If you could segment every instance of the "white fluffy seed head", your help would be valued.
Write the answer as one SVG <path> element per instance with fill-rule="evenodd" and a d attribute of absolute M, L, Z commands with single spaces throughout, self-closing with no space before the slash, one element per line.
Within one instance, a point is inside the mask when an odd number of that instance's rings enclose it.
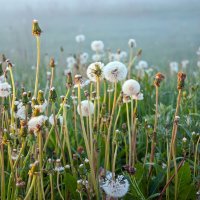
<path fill-rule="evenodd" d="M 175 72 L 176 74 L 178 71 L 178 63 L 176 62 L 170 62 L 170 69 L 171 73 Z"/>
<path fill-rule="evenodd" d="M 111 172 L 107 172 L 106 176 L 105 181 L 101 182 L 101 187 L 105 192 L 108 196 L 115 198 L 120 198 L 126 195 L 129 189 L 129 183 L 127 179 L 122 175 L 118 175 L 116 179 L 114 181 L 112 178 L 112 174 Z"/>
<path fill-rule="evenodd" d="M 79 104 L 77 107 L 77 111 L 80 116 L 80 112 L 81 112 L 83 117 L 88 117 L 88 116 L 93 114 L 94 112 L 94 105 L 91 101 L 87 100 L 83 100 L 82 102 L 81 100 L 81 106 Z M 81 109 L 79 108 L 81 107 Z"/>
<path fill-rule="evenodd" d="M 91 45 L 91 49 L 96 52 L 102 52 L 104 49 L 104 43 L 100 40 L 96 40 L 92 42 Z"/>
<path fill-rule="evenodd" d="M 137 67 L 136 65 L 136 69 L 140 70 L 144 70 L 148 68 L 148 64 L 147 61 L 141 60 L 140 62 L 139 60 Z"/>
<path fill-rule="evenodd" d="M 42 126 L 41 125 L 49 118 L 47 116 L 41 115 L 40 116 L 34 117 L 31 118 L 28 123 L 28 129 L 31 130 L 35 131 L 36 130 L 38 125 Z"/>
<path fill-rule="evenodd" d="M 96 82 L 99 77 L 99 80 L 103 79 L 103 70 L 104 64 L 100 62 L 96 62 L 91 64 L 90 64 L 87 69 L 87 75 L 90 80 L 94 82 Z"/>
<path fill-rule="evenodd" d="M 122 90 L 124 94 L 131 96 L 134 96 L 132 95 L 137 96 L 139 94 L 140 90 L 140 85 L 136 80 L 130 79 L 126 81 L 125 81 L 122 87 Z"/>
<path fill-rule="evenodd" d="M 81 54 L 80 57 L 80 64 L 86 64 L 88 60 L 89 56 L 88 53 L 85 52 Z"/>
<path fill-rule="evenodd" d="M 77 43 L 81 43 L 85 41 L 85 35 L 81 34 L 79 36 L 78 34 L 75 38 L 75 39 Z"/>
<path fill-rule="evenodd" d="M 127 75 L 127 70 L 126 66 L 122 63 L 118 61 L 114 61 L 109 63 L 104 67 L 104 77 L 109 81 L 115 83 L 113 82 L 121 81 L 125 79 Z"/>
<path fill-rule="evenodd" d="M 4 83 L 0 83 L 0 97 L 6 97 L 10 95 L 11 91 L 11 86 L 6 82 L 2 82 Z"/>
<path fill-rule="evenodd" d="M 54 125 L 54 115 L 53 114 L 49 117 L 49 121 L 51 125 Z M 58 117 L 58 118 L 61 125 L 63 124 L 63 118 L 60 114 Z"/>
<path fill-rule="evenodd" d="M 137 46 L 136 43 L 135 39 L 129 39 L 128 44 L 129 47 L 131 48 L 135 48 Z"/>

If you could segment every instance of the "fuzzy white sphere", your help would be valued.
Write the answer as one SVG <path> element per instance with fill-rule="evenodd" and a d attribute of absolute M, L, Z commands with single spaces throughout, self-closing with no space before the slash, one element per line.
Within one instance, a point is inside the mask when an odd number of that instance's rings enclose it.
<path fill-rule="evenodd" d="M 94 73 L 98 70 L 100 74 L 99 73 L 98 79 L 99 77 L 99 80 L 103 79 L 103 70 L 104 64 L 101 62 L 95 62 L 91 64 L 90 64 L 87 69 L 87 76 L 91 81 L 96 82 L 97 80 L 97 75 Z"/>
<path fill-rule="evenodd" d="M 54 115 L 53 114 L 49 117 L 49 121 L 51 125 L 54 125 Z M 61 125 L 63 124 L 63 118 L 60 114 L 58 117 L 58 118 Z"/>
<path fill-rule="evenodd" d="M 104 43 L 100 40 L 96 40 L 92 42 L 91 45 L 91 49 L 96 52 L 102 52 L 104 49 Z"/>
<path fill-rule="evenodd" d="M 125 79 L 127 75 L 127 70 L 126 66 L 122 63 L 118 61 L 114 61 L 109 63 L 104 67 L 104 75 L 107 80 L 114 83 L 114 82 L 121 81 Z"/>
<path fill-rule="evenodd" d="M 0 97 L 8 97 L 10 95 L 11 91 L 11 86 L 6 82 L 2 82 L 4 83 L 0 83 Z"/>
<path fill-rule="evenodd" d="M 89 56 L 88 53 L 85 52 L 81 54 L 80 57 L 80 64 L 86 64 L 88 60 Z"/>
<path fill-rule="evenodd" d="M 176 62 L 170 62 L 170 70 L 173 74 L 173 72 L 177 73 L 178 71 L 178 63 Z"/>
<path fill-rule="evenodd" d="M 126 81 L 125 81 L 122 87 L 122 89 L 123 93 L 130 96 L 135 95 L 137 95 L 140 91 L 140 85 L 136 80 L 130 79 Z"/>
<path fill-rule="evenodd" d="M 75 39 L 77 43 L 81 43 L 85 41 L 85 36 L 82 34 L 78 35 L 75 37 Z"/>
<path fill-rule="evenodd" d="M 92 59 L 94 62 L 98 62 L 102 59 L 102 55 L 98 54 L 94 54 L 92 55 Z"/>
<path fill-rule="evenodd" d="M 128 44 L 129 47 L 131 48 L 135 48 L 137 46 L 136 43 L 135 39 L 129 39 Z"/>
<path fill-rule="evenodd" d="M 120 198 L 126 195 L 129 189 L 129 183 L 127 179 L 122 175 L 118 175 L 115 180 L 112 177 L 112 173 L 107 171 L 105 181 L 101 182 L 101 187 L 105 192 L 108 196 L 115 198 Z"/>
<path fill-rule="evenodd" d="M 84 101 L 81 101 L 81 111 L 80 109 L 80 105 L 77 106 L 77 111 L 80 116 L 80 111 L 82 112 L 82 116 L 84 117 L 88 117 L 88 116 L 93 114 L 94 112 L 94 104 L 90 101 L 86 100 L 82 100 Z"/>
<path fill-rule="evenodd" d="M 146 61 L 142 60 L 140 62 L 139 60 L 137 67 L 136 65 L 136 69 L 141 70 L 147 69 L 148 67 L 148 63 Z"/>
<path fill-rule="evenodd" d="M 38 125 L 40 126 L 49 118 L 47 116 L 41 115 L 39 116 L 33 117 L 29 120 L 28 125 L 28 129 L 31 130 L 35 131 L 36 130 Z"/>

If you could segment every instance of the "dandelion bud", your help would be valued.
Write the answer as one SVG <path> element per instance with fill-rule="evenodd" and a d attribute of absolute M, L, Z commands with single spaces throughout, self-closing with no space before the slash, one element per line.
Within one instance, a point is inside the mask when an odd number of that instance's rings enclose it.
<path fill-rule="evenodd" d="M 38 93 L 37 100 L 40 105 L 42 105 L 43 104 L 45 100 L 44 96 L 44 92 L 41 90 L 39 90 Z"/>
<path fill-rule="evenodd" d="M 183 89 L 186 77 L 186 74 L 182 72 L 179 72 L 177 76 L 178 77 L 177 84 L 177 89 L 179 90 Z"/>
<path fill-rule="evenodd" d="M 62 160 L 58 159 L 56 161 L 56 165 L 54 170 L 58 172 L 60 172 L 64 171 L 64 167 L 62 166 L 61 161 Z"/>
<path fill-rule="evenodd" d="M 139 49 L 137 53 L 137 57 L 138 57 L 142 55 L 142 49 Z"/>
<path fill-rule="evenodd" d="M 56 99 L 57 99 L 57 95 L 56 91 L 54 87 L 52 87 L 50 91 L 50 98 L 49 96 L 50 101 L 51 101 L 55 103 Z"/>
<path fill-rule="evenodd" d="M 86 89 L 84 92 L 85 97 L 89 97 L 90 95 L 88 91 Z"/>
<path fill-rule="evenodd" d="M 187 138 L 185 137 L 182 139 L 183 143 L 186 143 L 187 142 Z"/>
<path fill-rule="evenodd" d="M 81 192 L 83 187 L 82 183 L 82 179 L 81 179 L 77 181 L 77 191 Z"/>
<path fill-rule="evenodd" d="M 85 166 L 88 172 L 90 170 L 90 166 L 89 161 L 87 158 L 84 160 Z"/>
<path fill-rule="evenodd" d="M 78 74 L 76 76 L 75 74 L 74 81 L 75 85 L 81 85 L 81 84 L 83 80 L 82 81 L 82 76 Z"/>
<path fill-rule="evenodd" d="M 13 161 L 16 161 L 17 160 L 19 155 L 18 154 L 17 149 L 13 149 L 12 152 L 11 157 Z"/>
<path fill-rule="evenodd" d="M 178 124 L 177 123 L 179 122 L 180 118 L 179 116 L 175 116 L 174 123 Z"/>
<path fill-rule="evenodd" d="M 29 101 L 28 96 L 26 92 L 23 92 L 22 97 L 22 102 L 25 106 Z"/>
<path fill-rule="evenodd" d="M 86 172 L 85 168 L 83 164 L 80 164 L 78 169 L 80 174 L 82 175 L 86 174 Z"/>
<path fill-rule="evenodd" d="M 60 48 L 61 53 L 62 52 L 64 52 L 64 49 L 62 45 Z"/>
<path fill-rule="evenodd" d="M 20 123 L 20 136 L 22 137 L 26 137 L 28 133 L 28 130 L 27 125 L 25 120 L 21 120 Z"/>
<path fill-rule="evenodd" d="M 41 32 L 42 32 L 40 27 L 39 26 L 38 21 L 37 20 L 33 20 L 32 23 L 32 35 L 35 36 L 40 36 Z"/>
<path fill-rule="evenodd" d="M 30 175 L 28 176 L 33 176 L 38 170 L 39 164 L 38 166 L 39 162 L 37 161 L 34 162 L 34 163 L 30 165 L 31 168 L 28 173 Z"/>
<path fill-rule="evenodd" d="M 49 65 L 52 69 L 53 68 L 57 65 L 55 65 L 55 61 L 54 58 L 50 58 L 50 62 Z"/>
<path fill-rule="evenodd" d="M 155 76 L 154 85 L 158 87 L 160 87 L 160 83 L 162 82 L 162 79 L 163 81 L 165 77 L 162 73 L 158 72 Z"/>
<path fill-rule="evenodd" d="M 32 95 L 31 90 L 30 92 L 29 90 L 27 94 L 27 95 L 29 99 Z"/>
<path fill-rule="evenodd" d="M 70 88 L 72 87 L 73 83 L 72 79 L 72 75 L 70 71 L 68 72 L 67 73 L 67 87 Z"/>

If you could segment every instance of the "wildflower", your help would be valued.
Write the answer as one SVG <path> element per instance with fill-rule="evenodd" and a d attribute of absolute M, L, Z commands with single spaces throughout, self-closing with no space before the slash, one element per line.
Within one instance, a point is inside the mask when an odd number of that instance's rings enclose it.
<path fill-rule="evenodd" d="M 129 39 L 128 44 L 129 47 L 131 48 L 135 48 L 137 46 L 136 43 L 135 39 Z"/>
<path fill-rule="evenodd" d="M 56 91 L 54 87 L 53 86 L 50 90 L 49 101 L 50 99 L 50 101 L 55 103 L 56 99 L 57 99 L 57 95 Z"/>
<path fill-rule="evenodd" d="M 179 72 L 177 76 L 178 77 L 177 84 L 177 88 L 178 90 L 183 89 L 186 77 L 186 74 L 182 72 Z"/>
<path fill-rule="evenodd" d="M 53 114 L 49 117 L 49 121 L 51 125 L 54 125 L 54 118 Z M 62 125 L 63 123 L 63 118 L 60 114 L 58 117 L 58 119 L 60 124 Z"/>
<path fill-rule="evenodd" d="M 75 39 L 77 43 L 81 43 L 85 41 L 85 35 L 81 34 L 79 36 L 78 34 L 75 38 Z"/>
<path fill-rule="evenodd" d="M 186 69 L 187 65 L 188 67 L 189 61 L 190 60 L 182 60 L 181 64 L 183 69 Z"/>
<path fill-rule="evenodd" d="M 26 116 L 25 112 L 26 114 L 26 110 L 25 107 L 22 102 L 20 102 L 19 104 L 18 102 L 17 109 L 16 117 L 20 119 L 24 119 L 25 121 Z"/>
<path fill-rule="evenodd" d="M 32 25 L 32 34 L 35 36 L 40 36 L 41 32 L 42 32 L 40 28 L 37 20 L 33 20 Z"/>
<path fill-rule="evenodd" d="M 97 41 L 93 41 L 91 44 L 91 49 L 96 52 L 102 52 L 104 48 L 104 43 L 100 40 L 95 40 Z"/>
<path fill-rule="evenodd" d="M 99 62 L 102 58 L 103 57 L 99 54 L 95 54 L 92 56 L 92 60 L 95 62 Z"/>
<path fill-rule="evenodd" d="M 105 192 L 108 196 L 115 198 L 120 198 L 126 195 L 129 189 L 129 183 L 127 179 L 122 175 L 118 175 L 114 180 L 112 177 L 112 173 L 107 171 L 105 179 L 102 181 L 100 181 L 100 185 L 101 187 Z"/>
<path fill-rule="evenodd" d="M 11 91 L 10 92 L 11 86 L 6 82 L 2 82 L 4 83 L 0 83 L 0 97 L 6 97 L 10 95 Z"/>
<path fill-rule="evenodd" d="M 49 66 L 52 68 L 54 68 L 56 66 L 54 58 L 50 58 Z"/>
<path fill-rule="evenodd" d="M 81 75 L 75 75 L 74 82 L 75 82 L 74 87 L 74 88 L 78 88 L 80 84 L 81 89 L 82 88 L 86 86 L 90 83 L 90 80 L 84 80 Z"/>
<path fill-rule="evenodd" d="M 187 138 L 185 137 L 183 137 L 182 141 L 185 143 L 187 140 Z"/>
<path fill-rule="evenodd" d="M 11 157 L 13 161 L 16 161 L 18 159 L 19 155 L 17 151 L 17 149 L 13 149 L 12 152 Z"/>
<path fill-rule="evenodd" d="M 160 87 L 160 84 L 165 77 L 162 73 L 161 74 L 160 72 L 156 74 L 155 77 L 154 85 L 158 87 Z"/>
<path fill-rule="evenodd" d="M 44 99 L 44 103 L 39 105 L 34 105 L 34 109 L 38 109 L 40 112 L 41 113 L 45 112 L 46 109 L 48 104 L 46 99 L 45 101 Z"/>
<path fill-rule="evenodd" d="M 76 63 L 76 59 L 72 56 L 68 57 L 66 60 L 68 69 L 69 68 L 73 68 Z"/>
<path fill-rule="evenodd" d="M 90 64 L 87 69 L 87 75 L 90 80 L 94 82 L 95 82 L 98 80 L 96 79 L 101 80 L 103 77 L 103 70 L 104 64 L 100 62 L 97 62 Z"/>
<path fill-rule="evenodd" d="M 148 68 L 148 63 L 146 61 L 142 60 L 140 61 L 139 61 L 138 65 L 136 67 L 137 70 L 143 70 Z"/>
<path fill-rule="evenodd" d="M 61 165 L 61 160 L 59 159 L 56 160 L 56 165 L 54 169 L 55 171 L 60 172 L 64 171 L 65 168 Z"/>
<path fill-rule="evenodd" d="M 39 116 L 33 117 L 29 120 L 28 125 L 28 130 L 30 130 L 36 132 L 37 131 L 37 127 L 40 126 L 42 126 L 48 118 L 47 116 L 41 115 Z"/>
<path fill-rule="evenodd" d="M 136 80 L 130 79 L 126 81 L 125 81 L 122 87 L 122 89 L 123 93 L 130 96 L 135 95 L 137 95 L 140 91 L 140 85 Z"/>
<path fill-rule="evenodd" d="M 21 188 L 25 186 L 27 184 L 21 179 L 23 178 L 18 177 L 16 181 L 16 187 L 17 187 Z"/>
<path fill-rule="evenodd" d="M 81 54 L 80 57 L 80 64 L 86 64 L 88 60 L 89 56 L 88 53 L 85 52 Z"/>
<path fill-rule="evenodd" d="M 88 117 L 88 116 L 93 114 L 94 112 L 94 104 L 90 101 L 86 100 L 82 100 L 84 101 L 81 101 L 81 110 L 82 116 Z M 80 105 L 77 106 L 77 111 L 79 114 L 80 116 Z"/>
<path fill-rule="evenodd" d="M 125 79 L 127 75 L 127 70 L 126 66 L 122 63 L 118 61 L 114 61 L 109 63 L 104 67 L 104 75 L 107 80 L 114 83 L 114 82 L 121 81 Z"/>
<path fill-rule="evenodd" d="M 179 72 L 178 71 L 178 63 L 176 62 L 170 62 L 170 70 L 172 74 L 175 73 Z"/>

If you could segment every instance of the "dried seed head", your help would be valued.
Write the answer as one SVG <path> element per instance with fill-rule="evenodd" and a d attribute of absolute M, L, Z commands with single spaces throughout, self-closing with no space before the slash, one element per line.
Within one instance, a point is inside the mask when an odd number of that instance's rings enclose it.
<path fill-rule="evenodd" d="M 163 81 L 165 77 L 162 73 L 158 72 L 155 76 L 154 85 L 158 87 L 160 87 L 160 83 L 162 82 L 162 79 Z"/>
<path fill-rule="evenodd" d="M 50 58 L 49 66 L 52 68 L 54 68 L 56 65 L 55 66 L 55 62 L 54 58 Z"/>
<path fill-rule="evenodd" d="M 186 77 L 186 74 L 182 72 L 179 72 L 177 76 L 178 77 L 177 84 L 177 89 L 179 90 L 183 89 Z"/>

